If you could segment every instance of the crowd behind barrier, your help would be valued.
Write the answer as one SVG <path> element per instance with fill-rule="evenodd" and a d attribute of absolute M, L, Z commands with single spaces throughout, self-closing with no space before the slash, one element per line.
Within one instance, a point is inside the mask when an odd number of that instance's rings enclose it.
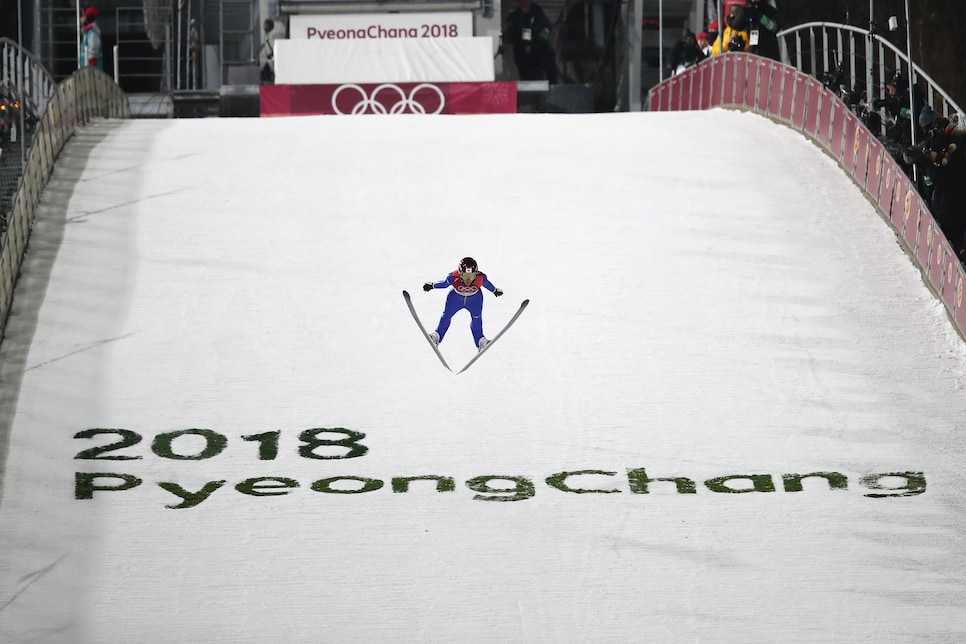
<path fill-rule="evenodd" d="M 718 107 L 752 111 L 803 133 L 834 158 L 861 189 L 894 230 L 900 243 L 920 270 L 925 281 L 945 306 L 958 332 L 966 339 L 966 303 L 964 299 L 966 272 L 951 244 L 945 237 L 915 183 L 877 137 L 839 95 L 816 78 L 785 64 L 759 56 L 741 53 L 728 53 L 710 59 L 653 87 L 648 94 L 647 110 L 658 111 L 702 110 Z"/>
<path fill-rule="evenodd" d="M 8 213 L 2 213 L 6 225 L 0 240 L 0 333 L 5 328 L 19 271 L 41 196 L 51 175 L 56 160 L 66 143 L 78 128 L 97 118 L 130 118 L 129 98 L 107 74 L 93 67 L 87 67 L 79 70 L 56 86 L 46 102 L 42 114 L 36 121 L 19 184 Z"/>

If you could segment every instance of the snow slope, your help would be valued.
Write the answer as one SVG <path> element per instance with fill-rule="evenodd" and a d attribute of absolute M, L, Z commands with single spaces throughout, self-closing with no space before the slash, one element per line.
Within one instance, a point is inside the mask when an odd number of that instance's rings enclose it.
<path fill-rule="evenodd" d="M 90 126 L 70 144 L 46 196 L 1 352 L 8 447 L 0 513 L 0 642 L 922 642 L 966 639 L 964 496 L 966 349 L 883 220 L 836 164 L 800 135 L 754 115 L 716 110 L 700 113 L 307 118 L 105 122 Z M 485 297 L 484 330 L 493 335 L 526 297 L 531 306 L 498 344 L 462 376 L 444 370 L 417 331 L 399 293 L 407 288 L 425 325 L 434 327 L 445 293 L 419 289 L 453 269 L 468 254 L 507 295 Z M 459 314 L 440 349 L 457 369 L 474 355 L 466 314 Z"/>

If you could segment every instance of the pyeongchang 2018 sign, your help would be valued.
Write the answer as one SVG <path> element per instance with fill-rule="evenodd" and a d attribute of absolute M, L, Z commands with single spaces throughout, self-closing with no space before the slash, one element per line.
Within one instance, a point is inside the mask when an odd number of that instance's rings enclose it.
<path fill-rule="evenodd" d="M 341 427 L 318 427 L 284 432 L 278 429 L 238 436 L 206 428 L 175 429 L 150 435 L 130 429 L 92 427 L 77 432 L 73 438 L 81 442 L 75 456 L 74 499 L 81 501 L 116 497 L 115 492 L 143 494 L 170 509 L 194 509 L 216 493 L 218 498 L 237 492 L 248 497 L 274 497 L 310 493 L 320 500 L 331 495 L 389 494 L 395 497 L 411 495 L 458 494 L 457 477 L 436 471 L 401 474 L 374 473 L 361 462 L 358 473 L 333 472 L 325 465 L 334 461 L 354 461 L 370 454 L 367 433 Z M 867 472 L 859 475 L 812 469 L 775 475 L 769 472 L 739 473 L 697 478 L 674 472 L 649 472 L 641 463 L 623 467 L 577 467 L 539 475 L 490 469 L 464 480 L 474 502 L 521 502 L 542 494 L 613 495 L 628 499 L 661 495 L 674 498 L 751 495 L 843 493 L 851 489 L 870 499 L 913 497 L 926 493 L 927 481 L 922 471 Z M 292 471 L 278 470 L 277 459 L 286 453 L 312 463 L 312 478 L 299 480 Z M 144 467 L 179 460 L 186 468 L 163 467 L 165 478 L 175 476 L 174 480 L 158 481 L 156 471 Z M 229 469 L 219 470 L 216 465 L 224 461 L 226 449 L 232 455 Z M 260 470 L 258 477 L 244 465 L 245 460 Z M 243 479 L 229 482 L 230 474 L 242 472 Z M 158 487 L 167 494 L 154 495 Z"/>
<path fill-rule="evenodd" d="M 298 14 L 290 16 L 289 35 L 291 39 L 329 40 L 337 41 L 346 40 L 409 39 L 432 38 L 456 38 L 473 36 L 472 16 L 471 12 L 416 12 L 393 14 L 328 14 L 314 15 Z"/>

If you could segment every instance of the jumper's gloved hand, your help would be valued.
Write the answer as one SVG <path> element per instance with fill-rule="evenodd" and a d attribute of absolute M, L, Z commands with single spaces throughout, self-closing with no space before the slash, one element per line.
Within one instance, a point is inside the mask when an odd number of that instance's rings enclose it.
<path fill-rule="evenodd" d="M 428 282 L 423 284 L 423 290 L 427 292 L 433 290 L 434 288 L 433 284 Z"/>
<path fill-rule="evenodd" d="M 503 295 L 503 291 L 501 289 L 497 288 L 494 291 L 494 295 L 495 297 L 499 297 Z"/>

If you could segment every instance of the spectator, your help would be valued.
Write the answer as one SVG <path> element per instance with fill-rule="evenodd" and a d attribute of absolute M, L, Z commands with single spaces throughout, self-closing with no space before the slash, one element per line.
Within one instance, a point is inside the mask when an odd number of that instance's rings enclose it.
<path fill-rule="evenodd" d="M 928 144 L 929 154 L 935 170 L 933 174 L 933 192 L 930 209 L 952 246 L 960 262 L 966 262 L 966 135 L 963 131 L 946 128 L 933 137 Z"/>
<path fill-rule="evenodd" d="M 702 59 L 711 57 L 711 49 L 709 34 L 706 32 L 700 32 L 696 38 L 697 44 L 702 53 Z"/>
<path fill-rule="evenodd" d="M 891 139 L 901 146 L 909 146 L 912 142 L 912 128 L 914 123 L 916 130 L 916 142 L 922 141 L 924 135 L 917 118 L 914 122 L 910 116 L 921 112 L 925 104 L 921 88 L 917 85 L 910 89 L 908 83 L 898 70 L 886 82 L 887 97 L 880 99 L 876 99 L 873 103 L 874 109 L 884 109 L 889 117 L 887 124 L 892 128 Z M 913 107 L 910 107 L 910 90 L 912 97 Z"/>
<path fill-rule="evenodd" d="M 712 55 L 718 55 L 725 52 L 749 52 L 750 37 L 748 32 L 742 29 L 747 25 L 744 12 L 745 8 L 739 4 L 733 4 L 729 6 L 725 21 L 726 26 L 721 34 L 715 41 L 712 47 Z"/>
<path fill-rule="evenodd" d="M 749 0 L 745 11 L 750 37 L 750 52 L 776 61 L 780 60 L 780 49 L 777 35 L 779 30 L 778 17 L 778 9 L 768 0 Z"/>
<path fill-rule="evenodd" d="M 550 42 L 552 25 L 544 12 L 538 4 L 532 0 L 519 0 L 519 6 L 508 15 L 503 34 L 512 47 L 513 59 L 518 71 L 520 80 L 547 80 L 552 84 L 557 84 L 556 57 Z"/>
<path fill-rule="evenodd" d="M 99 69 L 103 70 L 102 50 L 102 42 L 100 30 L 96 22 L 98 15 L 98 11 L 96 7 L 92 6 L 85 10 L 81 19 L 83 35 L 80 52 L 79 67 L 91 66 L 95 66 Z"/>
<path fill-rule="evenodd" d="M 938 116 L 934 111 L 931 106 L 927 105 L 922 108 L 919 114 L 919 121 L 920 127 L 924 134 L 923 139 L 928 140 L 934 136 L 946 130 L 950 124 L 949 120 Z"/>
<path fill-rule="evenodd" d="M 670 56 L 670 69 L 671 75 L 675 75 L 700 62 L 705 58 L 698 44 L 695 34 L 689 30 L 685 30 L 685 32 L 681 39 L 676 42 L 672 49 Z"/>
<path fill-rule="evenodd" d="M 710 22 L 707 30 L 708 42 L 711 43 L 715 42 L 715 41 L 719 35 L 719 24 L 717 20 Z"/>
<path fill-rule="evenodd" d="M 948 125 L 948 120 L 938 117 L 928 104 L 921 111 L 919 115 L 919 123 L 924 135 L 923 139 L 917 146 L 903 150 L 902 160 L 905 165 L 918 167 L 920 171 L 918 175 L 918 191 L 930 204 L 933 196 L 933 170 L 928 147 L 931 139 L 943 131 Z"/>
<path fill-rule="evenodd" d="M 933 216 L 952 246 L 961 262 L 966 262 L 966 146 L 966 131 L 957 129 L 944 119 L 936 118 L 923 141 L 903 152 L 904 162 L 916 165 L 924 175 L 929 177 L 931 185 L 931 196 L 928 201 Z M 925 115 L 928 122 L 930 109 Z"/>
<path fill-rule="evenodd" d="M 931 107 L 926 105 L 920 113 L 919 122 L 924 134 L 924 141 L 929 142 L 935 137 L 946 135 L 952 136 L 956 129 L 955 124 L 951 124 L 949 119 L 942 117 L 935 113 Z M 958 115 L 953 117 L 958 120 Z"/>

